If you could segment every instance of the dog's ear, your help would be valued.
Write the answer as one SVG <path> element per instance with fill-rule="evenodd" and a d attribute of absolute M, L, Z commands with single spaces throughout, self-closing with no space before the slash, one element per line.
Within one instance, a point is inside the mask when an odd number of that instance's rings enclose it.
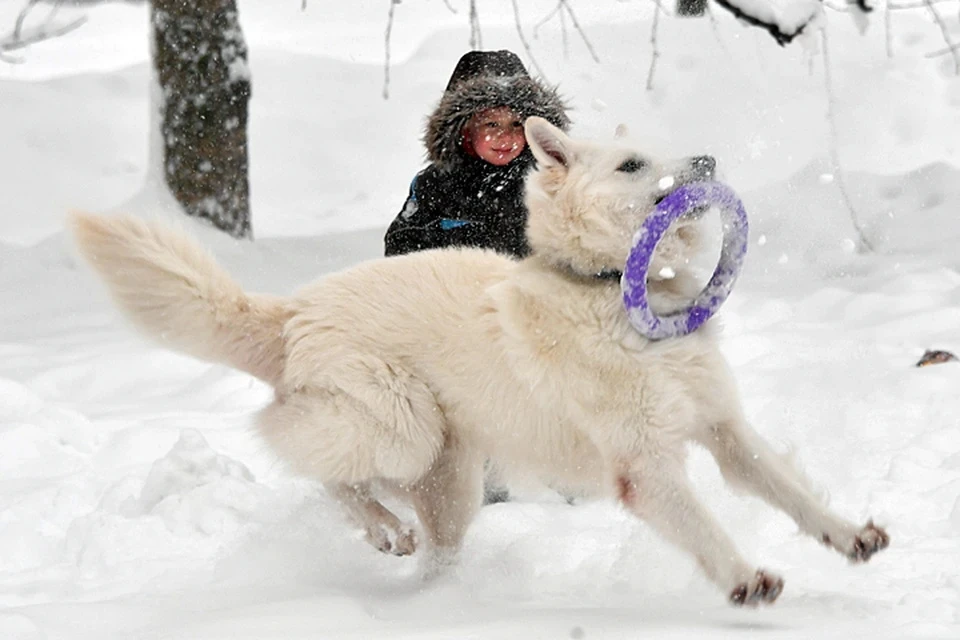
<path fill-rule="evenodd" d="M 628 136 L 629 132 L 627 125 L 625 123 L 621 123 L 616 126 L 615 132 L 615 138 L 618 139 L 624 138 Z"/>
<path fill-rule="evenodd" d="M 543 118 L 532 116 L 526 120 L 524 125 L 526 138 L 533 154 L 541 168 L 561 167 L 569 167 L 570 163 L 573 158 L 573 145 L 569 137 L 561 130 Z"/>

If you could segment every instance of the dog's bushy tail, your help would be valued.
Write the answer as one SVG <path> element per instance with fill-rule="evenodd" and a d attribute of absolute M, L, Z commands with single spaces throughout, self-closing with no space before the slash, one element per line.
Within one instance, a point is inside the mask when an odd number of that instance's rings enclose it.
<path fill-rule="evenodd" d="M 251 374 L 272 385 L 277 385 L 283 373 L 284 353 L 283 330 L 293 311 L 281 298 L 247 293 L 217 264 L 211 255 L 183 233 L 133 217 L 111 217 L 75 212 L 70 215 L 69 224 L 81 254 L 106 283 L 115 302 L 132 322 L 146 335 L 166 347 L 209 361 L 224 363 Z"/>

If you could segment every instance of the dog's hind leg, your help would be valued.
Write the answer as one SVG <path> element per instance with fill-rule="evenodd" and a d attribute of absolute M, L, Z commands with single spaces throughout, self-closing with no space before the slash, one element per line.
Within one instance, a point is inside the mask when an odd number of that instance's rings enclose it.
<path fill-rule="evenodd" d="M 714 456 L 724 477 L 730 484 L 747 490 L 788 514 L 804 532 L 838 551 L 854 562 L 864 562 L 889 544 L 889 535 L 869 520 L 865 526 L 859 526 L 842 518 L 828 509 L 808 488 L 805 479 L 791 463 L 773 451 L 761 437 L 740 421 L 730 421 L 716 424 L 700 441 Z"/>
<path fill-rule="evenodd" d="M 400 556 L 411 555 L 416 549 L 416 537 L 412 529 L 404 524 L 399 518 L 376 499 L 371 493 L 368 484 L 352 485 L 337 483 L 327 484 L 327 490 L 339 503 L 355 523 L 364 529 L 366 540 L 373 546 L 382 552 Z"/>
<path fill-rule="evenodd" d="M 431 547 L 425 568 L 428 574 L 438 571 L 455 559 L 466 531 L 481 505 L 483 481 L 483 458 L 463 445 L 454 435 L 448 433 L 444 448 L 439 457 L 425 476 L 409 488 L 412 503 L 417 513 Z"/>
<path fill-rule="evenodd" d="M 615 478 L 615 488 L 619 499 L 625 507 L 652 526 L 659 534 L 692 555 L 706 574 L 729 598 L 733 604 L 751 606 L 775 601 L 783 589 L 783 579 L 767 571 L 754 569 L 743 559 L 732 541 L 694 493 L 680 461 L 669 462 L 666 456 L 646 456 L 621 467 Z"/>
<path fill-rule="evenodd" d="M 365 530 L 369 541 L 380 550 L 400 554 L 412 553 L 416 545 L 409 528 L 372 496 L 369 489 L 374 483 L 412 485 L 432 469 L 443 449 L 445 424 L 443 415 L 425 384 L 373 356 L 361 354 L 354 357 L 339 359 L 313 368 L 325 374 L 313 385 L 303 384 L 284 394 L 278 393 L 275 401 L 261 411 L 257 419 L 259 431 L 279 456 L 301 474 L 319 480 Z M 309 371 L 309 363 L 299 367 Z"/>

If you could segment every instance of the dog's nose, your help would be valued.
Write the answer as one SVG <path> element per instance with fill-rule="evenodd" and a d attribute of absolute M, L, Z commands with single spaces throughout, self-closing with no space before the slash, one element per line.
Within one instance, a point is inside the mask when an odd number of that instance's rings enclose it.
<path fill-rule="evenodd" d="M 713 177 L 716 166 L 716 160 L 711 156 L 704 155 L 702 156 L 697 156 L 692 158 L 691 163 L 691 168 L 694 174 L 701 179 L 709 179 Z"/>

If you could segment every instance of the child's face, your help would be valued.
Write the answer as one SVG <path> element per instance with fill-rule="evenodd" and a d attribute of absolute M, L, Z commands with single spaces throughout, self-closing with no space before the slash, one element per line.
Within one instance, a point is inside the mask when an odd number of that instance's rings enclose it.
<path fill-rule="evenodd" d="M 518 115 L 506 107 L 496 107 L 477 112 L 464 128 L 464 148 L 470 153 L 493 165 L 504 166 L 519 156 L 526 146 L 523 124 Z"/>

